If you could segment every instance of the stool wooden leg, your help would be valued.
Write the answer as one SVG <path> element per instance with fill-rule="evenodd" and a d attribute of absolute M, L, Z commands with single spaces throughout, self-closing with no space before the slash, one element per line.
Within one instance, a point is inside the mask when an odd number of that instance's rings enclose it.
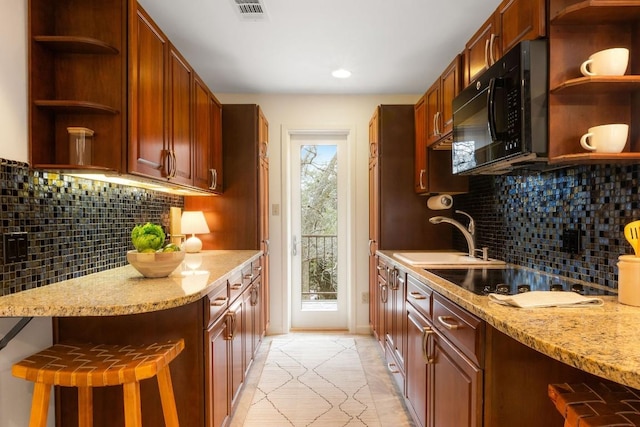
<path fill-rule="evenodd" d="M 78 387 L 78 427 L 93 427 L 93 408 L 92 389 L 89 387 Z"/>
<path fill-rule="evenodd" d="M 30 417 L 29 427 L 46 427 L 51 388 L 51 386 L 43 383 L 35 382 L 34 387 Z"/>
<path fill-rule="evenodd" d="M 140 382 L 123 383 L 124 399 L 125 427 L 142 427 L 141 415 Z"/>
<path fill-rule="evenodd" d="M 167 365 L 157 373 L 157 377 L 163 411 L 166 427 L 179 427 L 179 424 L 172 383 L 169 366 Z"/>

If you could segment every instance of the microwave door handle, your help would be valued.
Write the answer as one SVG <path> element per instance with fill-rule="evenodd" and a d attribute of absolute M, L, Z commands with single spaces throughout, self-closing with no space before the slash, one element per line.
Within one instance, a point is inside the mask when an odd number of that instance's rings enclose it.
<path fill-rule="evenodd" d="M 496 141 L 497 139 L 496 125 L 495 112 L 495 94 L 496 78 L 491 78 L 489 82 L 487 98 L 488 130 L 489 128 L 490 136 L 492 141 Z"/>

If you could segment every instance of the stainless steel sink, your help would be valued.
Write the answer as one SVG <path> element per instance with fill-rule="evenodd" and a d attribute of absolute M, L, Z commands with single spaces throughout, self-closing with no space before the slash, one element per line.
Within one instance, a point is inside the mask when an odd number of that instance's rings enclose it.
<path fill-rule="evenodd" d="M 477 266 L 504 266 L 506 262 L 494 259 L 484 260 L 480 258 L 470 257 L 467 253 L 459 252 L 427 251 L 425 252 L 401 252 L 393 253 L 394 257 L 410 265 L 418 267 L 427 267 L 442 266 L 453 267 L 458 266 L 462 267 Z"/>

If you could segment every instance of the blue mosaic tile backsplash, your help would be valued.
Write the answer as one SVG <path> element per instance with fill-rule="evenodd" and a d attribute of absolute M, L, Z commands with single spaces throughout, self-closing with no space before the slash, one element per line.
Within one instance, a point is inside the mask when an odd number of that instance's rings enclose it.
<path fill-rule="evenodd" d="M 130 239 L 130 231 L 137 224 L 149 221 L 169 226 L 169 206 L 184 207 L 184 197 L 103 182 L 75 178 L 41 170 L 32 170 L 26 164 L 0 159 L 0 234 L 15 232 L 28 232 L 28 261 L 4 264 L 4 249 L 0 243 L 0 261 L 2 280 L 1 296 L 32 288 L 121 266 L 126 265 L 126 251 L 133 248 Z"/>
<path fill-rule="evenodd" d="M 515 264 L 538 269 L 546 272 L 591 282 L 617 289 L 617 260 L 620 254 L 632 254 L 633 250 L 624 237 L 624 225 L 640 217 L 640 198 L 638 192 L 638 180 L 640 173 L 640 165 L 588 165 L 529 175 L 478 176 L 470 177 L 470 193 L 454 197 L 454 208 L 470 213 L 477 221 L 476 235 L 478 247 L 486 246 L 490 247 L 490 256 Z M 562 236 L 565 230 L 576 230 L 580 236 L 581 249 L 577 255 L 562 251 Z M 466 251 L 466 245 L 460 233 L 454 232 L 455 246 Z M 466 224 L 465 217 L 454 214 L 455 218 Z"/>

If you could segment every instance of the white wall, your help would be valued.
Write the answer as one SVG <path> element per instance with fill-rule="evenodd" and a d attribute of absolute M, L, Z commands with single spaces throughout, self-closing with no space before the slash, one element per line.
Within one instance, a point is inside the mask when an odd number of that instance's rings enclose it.
<path fill-rule="evenodd" d="M 289 327 L 282 302 L 286 299 L 287 285 L 287 264 L 283 255 L 288 249 L 283 239 L 286 228 L 284 210 L 287 200 L 283 195 L 285 167 L 282 163 L 282 144 L 287 136 L 282 134 L 282 129 L 317 129 L 355 127 L 355 157 L 352 164 L 355 169 L 355 213 L 356 230 L 354 230 L 355 256 L 355 274 L 351 276 L 355 281 L 355 312 L 350 325 L 351 331 L 358 333 L 368 333 L 368 304 L 361 303 L 361 294 L 368 291 L 368 123 L 377 105 L 382 104 L 415 104 L 420 95 L 321 96 L 247 94 L 215 94 L 221 103 L 254 103 L 260 105 L 269 121 L 270 194 L 270 204 L 280 204 L 282 214 L 278 217 L 270 216 L 270 245 L 271 326 L 268 332 L 272 334 L 286 333 Z"/>
<path fill-rule="evenodd" d="M 3 40 L 0 49 L 0 158 L 24 162 L 28 162 L 27 93 L 27 0 L 0 0 L 0 40 Z M 51 334 L 51 318 L 40 318 L 32 320 L 23 331 L 0 352 L 0 425 L 4 427 L 22 427 L 28 424 L 33 384 L 11 376 L 11 365 L 24 357 L 50 345 L 52 341 Z M 0 319 L 0 339 L 4 336 L 19 319 Z M 55 425 L 51 415 L 47 426 Z M 49 408 L 52 415 L 53 406 Z"/>

